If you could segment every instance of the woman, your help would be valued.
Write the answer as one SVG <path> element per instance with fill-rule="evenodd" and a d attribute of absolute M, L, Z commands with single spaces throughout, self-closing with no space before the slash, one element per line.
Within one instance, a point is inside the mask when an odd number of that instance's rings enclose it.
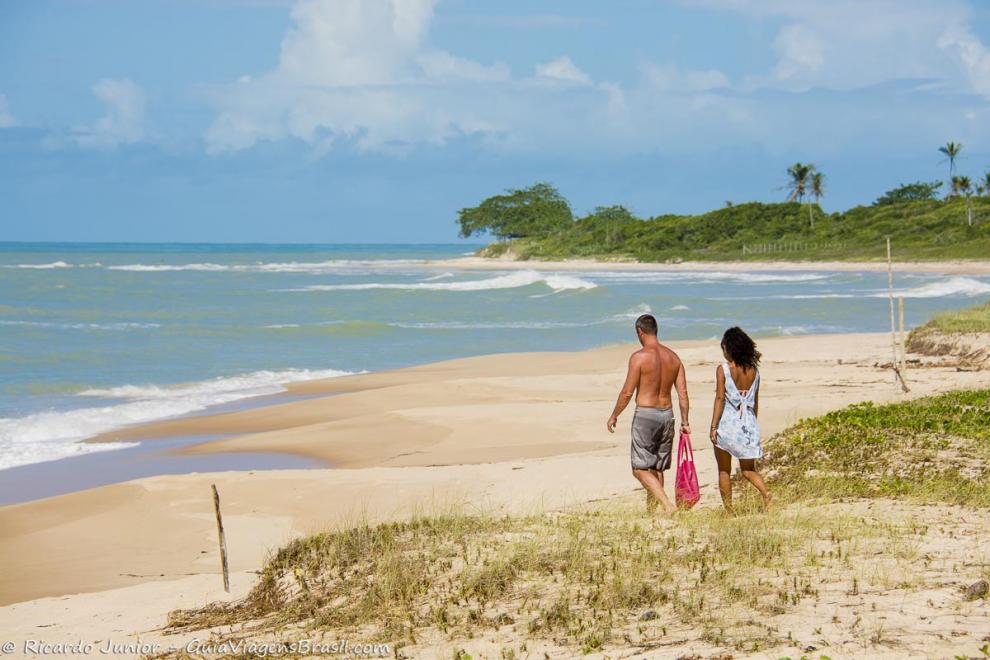
<path fill-rule="evenodd" d="M 760 378 L 758 366 L 761 355 L 752 339 L 740 327 L 731 327 L 724 333 L 721 346 L 726 361 L 716 369 L 716 393 L 710 435 L 714 448 L 719 474 L 719 490 L 726 510 L 732 512 L 731 461 L 733 455 L 738 459 L 743 476 L 756 487 L 763 497 L 764 507 L 769 508 L 772 498 L 761 476 L 755 469 L 755 460 L 763 456 L 757 419 L 759 407 L 759 392 Z"/>

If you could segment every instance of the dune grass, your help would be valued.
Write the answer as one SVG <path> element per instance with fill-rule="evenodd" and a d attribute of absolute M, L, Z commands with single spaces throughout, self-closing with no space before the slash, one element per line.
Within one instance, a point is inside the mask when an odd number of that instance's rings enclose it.
<path fill-rule="evenodd" d="M 880 406 L 868 402 L 854 405 L 795 425 L 769 441 L 764 463 L 775 488 L 790 499 L 853 497 L 907 497 L 913 500 L 975 506 L 990 506 L 990 390 L 968 390 Z"/>
<path fill-rule="evenodd" d="M 877 497 L 984 507 L 990 504 L 990 390 L 956 392 L 892 405 L 858 404 L 794 426 L 768 442 L 767 467 L 779 505 L 763 514 L 751 489 L 744 489 L 732 517 L 713 507 L 678 513 L 672 521 L 648 516 L 642 496 L 628 496 L 562 511 L 525 516 L 446 513 L 399 522 L 339 529 L 293 541 L 269 558 L 254 589 L 242 601 L 171 613 L 168 626 L 172 632 L 211 629 L 229 638 L 252 638 L 302 630 L 390 643 L 396 648 L 428 642 L 455 649 L 458 641 L 496 634 L 513 642 L 502 650 L 502 657 L 525 655 L 527 644 L 546 639 L 579 653 L 597 652 L 617 644 L 648 650 L 662 647 L 678 631 L 713 645 L 754 652 L 790 642 L 769 620 L 810 603 L 835 602 L 836 593 L 856 595 L 869 580 L 876 588 L 907 589 L 920 585 L 920 572 L 908 567 L 929 530 L 912 518 L 861 517 L 830 504 L 837 499 Z"/>
<path fill-rule="evenodd" d="M 581 652 L 597 651 L 616 640 L 662 640 L 672 619 L 701 628 L 704 639 L 753 651 L 782 642 L 761 621 L 817 596 L 822 573 L 830 565 L 848 575 L 854 556 L 873 541 L 885 549 L 911 531 L 901 526 L 795 508 L 765 515 L 753 499 L 733 518 L 714 508 L 680 514 L 675 523 L 646 516 L 642 498 L 634 497 L 578 511 L 522 517 L 451 514 L 325 533 L 297 540 L 277 552 L 266 565 L 257 585 L 244 600 L 231 606 L 217 604 L 201 610 L 172 612 L 168 626 L 174 631 L 246 624 L 241 636 L 288 629 L 351 631 L 368 641 L 413 644 L 436 633 L 448 640 L 465 639 L 508 627 L 527 638 L 547 638 Z"/>
<path fill-rule="evenodd" d="M 982 304 L 960 310 L 938 314 L 931 318 L 928 322 L 914 330 L 912 336 L 932 331 L 950 334 L 963 333 L 990 333 L 990 300 Z"/>

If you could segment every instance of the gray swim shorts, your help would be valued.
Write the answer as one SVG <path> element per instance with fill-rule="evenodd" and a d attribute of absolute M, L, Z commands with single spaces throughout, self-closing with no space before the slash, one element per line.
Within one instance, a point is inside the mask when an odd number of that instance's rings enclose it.
<path fill-rule="evenodd" d="M 675 424 L 672 408 L 654 408 L 636 406 L 631 427 L 631 463 L 633 469 L 645 470 L 650 469 L 663 471 L 670 467 Z"/>

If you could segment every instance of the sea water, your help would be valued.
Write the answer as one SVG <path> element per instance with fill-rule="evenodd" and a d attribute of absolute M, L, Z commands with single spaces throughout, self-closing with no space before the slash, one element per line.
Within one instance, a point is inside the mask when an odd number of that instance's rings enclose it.
<path fill-rule="evenodd" d="M 121 426 L 193 413 L 283 391 L 285 383 L 499 352 L 585 349 L 612 343 L 634 341 L 633 320 L 646 311 L 659 317 L 663 339 L 715 339 L 729 325 L 739 324 L 756 336 L 886 330 L 889 326 L 885 273 L 829 272 L 728 272 L 715 265 L 705 271 L 656 270 L 631 272 L 541 272 L 530 270 L 465 271 L 426 263 L 459 257 L 478 248 L 473 245 L 222 245 L 0 244 L 0 469 L 128 446 L 123 444 L 81 444 L 80 440 Z M 990 278 L 927 274 L 897 274 L 896 288 L 907 300 L 907 324 L 920 323 L 936 312 L 966 306 L 990 295 Z"/>

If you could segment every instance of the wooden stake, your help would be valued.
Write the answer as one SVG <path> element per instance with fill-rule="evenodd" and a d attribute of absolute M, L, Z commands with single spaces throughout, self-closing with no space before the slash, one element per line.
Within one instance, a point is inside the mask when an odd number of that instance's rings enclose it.
<path fill-rule="evenodd" d="M 887 261 L 888 267 L 888 293 L 890 317 L 892 354 L 892 368 L 894 372 L 894 379 L 895 385 L 899 383 L 902 390 L 905 393 L 909 391 L 898 364 L 898 355 L 894 308 L 893 295 L 893 282 L 892 269 L 891 246 L 890 236 L 886 238 Z"/>
<path fill-rule="evenodd" d="M 904 296 L 898 296 L 899 318 L 899 322 L 900 364 L 901 372 L 902 374 L 906 373 L 907 368 L 906 355 L 905 311 Z"/>
<path fill-rule="evenodd" d="M 220 501 L 218 492 L 215 484 L 211 484 L 218 532 L 219 545 L 224 587 L 225 592 L 229 593 L 229 578 L 227 552 L 225 538 L 220 509 Z"/>

